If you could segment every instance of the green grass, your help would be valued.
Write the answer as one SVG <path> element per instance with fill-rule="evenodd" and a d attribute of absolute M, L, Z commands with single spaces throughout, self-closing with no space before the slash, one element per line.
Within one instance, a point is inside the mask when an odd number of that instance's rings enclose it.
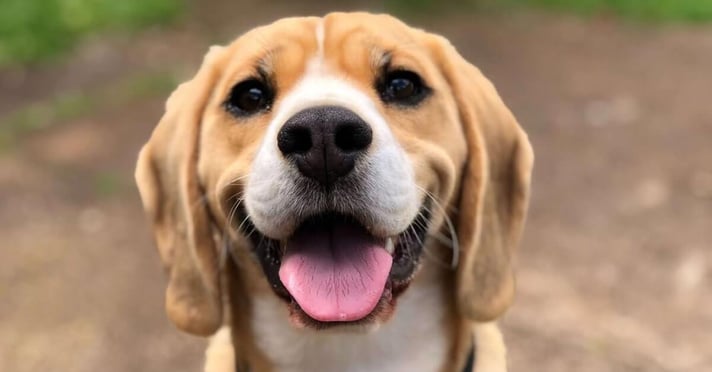
<path fill-rule="evenodd" d="M 461 10 L 471 11 L 477 9 L 480 5 L 478 0 L 392 0 L 384 0 L 384 7 L 386 11 L 399 16 L 405 15 L 410 16 L 423 16 L 442 15 L 454 11 Z M 493 0 L 486 0 L 485 3 L 489 3 Z"/>
<path fill-rule="evenodd" d="M 51 59 L 72 47 L 82 37 L 106 30 L 134 31 L 150 25 L 164 24 L 173 20 L 181 13 L 184 4 L 179 0 L 0 0 L 0 67 L 30 63 Z"/>
<path fill-rule="evenodd" d="M 99 197 L 108 198 L 117 194 L 126 189 L 125 179 L 121 175 L 116 172 L 104 170 L 93 175 L 93 179 L 92 181 L 94 193 Z"/>
<path fill-rule="evenodd" d="M 712 21 L 712 0 L 446 0 L 442 1 L 434 0 L 385 0 L 387 9 L 396 13 L 401 13 L 421 15 L 429 15 L 435 12 L 470 11 L 481 9 L 507 10 L 513 8 L 540 8 L 557 11 L 569 12 L 586 16 L 607 15 L 612 15 L 628 20 L 651 22 L 678 22 L 695 23 Z"/>
<path fill-rule="evenodd" d="M 155 97 L 165 95 L 176 87 L 178 83 L 177 74 L 170 72 L 146 72 L 137 74 L 132 77 L 113 83 L 92 91 L 65 92 L 61 95 L 20 108 L 6 116 L 0 118 L 0 153 L 11 149 L 23 137 L 58 124 L 80 118 L 98 111 L 131 103 L 139 99 Z"/>
<path fill-rule="evenodd" d="M 611 14 L 630 19 L 643 21 L 666 22 L 705 22 L 712 21 L 712 0 L 508 0 L 511 2 L 520 3 L 558 10 L 571 11 L 585 15 Z"/>

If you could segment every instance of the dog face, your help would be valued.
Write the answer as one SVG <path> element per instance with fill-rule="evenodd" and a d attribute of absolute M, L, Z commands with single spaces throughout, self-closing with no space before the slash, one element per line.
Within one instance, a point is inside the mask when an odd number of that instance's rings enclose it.
<path fill-rule="evenodd" d="M 270 292 L 283 299 L 295 326 L 315 328 L 382 323 L 397 312 L 396 303 L 423 265 L 423 249 L 438 246 L 442 229 L 448 226 L 450 250 L 438 250 L 439 258 L 451 258 L 456 265 L 450 294 L 463 318 L 482 321 L 498 317 L 509 304 L 513 290 L 511 255 L 519 236 L 527 205 L 532 153 L 525 135 L 492 86 L 477 69 L 462 59 L 445 39 L 409 27 L 389 16 L 358 13 L 332 13 L 323 18 L 288 18 L 248 32 L 228 46 L 211 48 L 195 78 L 179 87 L 168 100 L 166 112 L 140 156 L 136 176 L 145 209 L 152 220 L 158 248 L 170 276 L 166 299 L 168 315 L 181 329 L 200 334 L 210 334 L 222 323 L 219 247 L 226 241 L 239 261 L 245 297 Z"/>

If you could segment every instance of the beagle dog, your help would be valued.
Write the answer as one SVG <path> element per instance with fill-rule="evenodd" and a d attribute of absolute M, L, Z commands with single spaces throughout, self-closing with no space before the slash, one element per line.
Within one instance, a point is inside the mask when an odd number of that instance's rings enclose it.
<path fill-rule="evenodd" d="M 169 277 L 165 303 L 168 316 L 180 330 L 199 335 L 215 335 L 207 354 L 206 370 L 295 372 L 302 371 L 506 371 L 504 344 L 494 321 L 510 306 L 514 290 L 513 257 L 527 211 L 533 155 L 528 139 L 491 84 L 478 69 L 466 61 L 445 38 L 410 27 L 390 16 L 361 13 L 331 13 L 324 17 L 286 18 L 248 32 L 226 47 L 211 47 L 195 77 L 178 87 L 167 101 L 165 113 L 140 153 L 135 176 L 144 207 L 152 223 L 156 244 Z"/>

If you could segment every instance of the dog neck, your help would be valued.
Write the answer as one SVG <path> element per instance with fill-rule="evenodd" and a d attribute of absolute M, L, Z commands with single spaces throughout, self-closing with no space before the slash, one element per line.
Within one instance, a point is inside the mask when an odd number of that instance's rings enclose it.
<path fill-rule="evenodd" d="M 232 330 L 224 329 L 212 338 L 207 354 L 206 371 L 263 371 L 276 372 L 325 371 L 360 371 L 367 370 L 390 371 L 462 371 L 467 364 L 470 354 L 474 352 L 474 371 L 505 371 L 504 351 L 497 327 L 493 324 L 477 325 L 456 316 L 454 301 L 449 295 L 453 277 L 445 272 L 427 266 L 399 298 L 397 308 L 391 319 L 372 331 L 360 331 L 296 329 L 290 322 L 287 306 L 276 296 L 268 292 L 253 295 L 248 302 L 243 290 L 245 282 L 232 265 L 228 265 L 228 274 L 231 291 L 231 316 Z M 230 358 L 223 357 L 229 352 Z M 217 364 L 221 367 L 210 367 Z"/>
<path fill-rule="evenodd" d="M 441 371 L 450 350 L 450 339 L 446 325 L 446 304 L 442 289 L 438 285 L 416 285 L 404 293 L 398 301 L 398 309 L 391 320 L 370 332 L 347 332 L 302 330 L 294 328 L 289 322 L 287 311 L 282 301 L 270 294 L 255 298 L 253 302 L 252 330 L 257 346 L 271 363 L 275 372 L 332 371 L 356 371 L 373 370 L 398 372 L 403 371 Z"/>

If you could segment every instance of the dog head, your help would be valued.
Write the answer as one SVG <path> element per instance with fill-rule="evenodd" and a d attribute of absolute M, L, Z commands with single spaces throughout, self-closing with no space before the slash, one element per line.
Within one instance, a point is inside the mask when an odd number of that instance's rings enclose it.
<path fill-rule="evenodd" d="M 464 60 L 444 38 L 409 27 L 390 16 L 359 13 L 332 13 L 323 18 L 288 18 L 248 32 L 226 47 L 212 47 L 194 78 L 178 87 L 168 100 L 165 113 L 139 157 L 136 176 L 143 203 L 151 219 L 158 248 L 170 276 L 165 303 L 170 318 L 185 331 L 208 335 L 222 324 L 221 282 L 219 252 L 224 240 L 237 258 L 246 284 L 244 297 L 267 291 L 282 298 L 296 326 L 323 328 L 331 325 L 378 324 L 397 314 L 396 301 L 424 265 L 424 248 L 446 245 L 454 250 L 443 250 L 456 265 L 450 293 L 462 318 L 480 321 L 495 319 L 508 307 L 513 295 L 512 255 L 519 238 L 526 212 L 533 155 L 526 136 L 489 81 L 476 68 Z"/>

